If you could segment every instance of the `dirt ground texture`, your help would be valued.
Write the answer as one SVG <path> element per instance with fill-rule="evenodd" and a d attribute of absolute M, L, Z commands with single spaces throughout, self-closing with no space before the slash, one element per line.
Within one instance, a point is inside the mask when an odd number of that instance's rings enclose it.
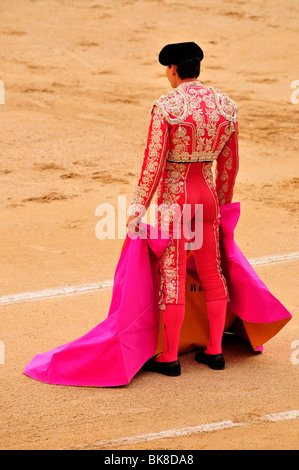
<path fill-rule="evenodd" d="M 236 241 L 247 258 L 298 252 L 298 194 L 299 104 L 291 84 L 299 78 L 298 44 L 299 6 L 297 0 L 283 2 L 276 0 L 253 1 L 211 0 L 181 2 L 163 0 L 0 0 L 0 77 L 5 89 L 5 104 L 1 104 L 0 207 L 1 220 L 0 251 L 1 296 L 48 288 L 104 281 L 113 277 L 123 242 L 121 238 L 100 240 L 96 236 L 96 208 L 103 203 L 113 204 L 117 213 L 118 196 L 125 196 L 128 207 L 140 174 L 152 103 L 170 89 L 164 69 L 157 61 L 158 52 L 167 43 L 189 41 L 199 42 L 205 53 L 200 79 L 202 83 L 225 91 L 239 106 L 240 166 L 233 199 L 241 203 L 241 215 L 235 234 Z M 5 348 L 5 361 L 0 367 L 0 448 L 5 449 L 101 449 L 104 441 L 227 420 L 243 423 L 242 427 L 127 444 L 108 449 L 298 449 L 299 420 L 268 422 L 263 419 L 264 415 L 299 409 L 298 392 L 299 364 L 291 362 L 292 344 L 299 339 L 298 304 L 298 259 L 284 263 L 256 267 L 256 271 L 271 291 L 292 314 L 293 318 L 277 336 L 267 343 L 262 355 L 253 354 L 248 345 L 235 338 L 225 338 L 224 349 L 227 365 L 225 371 L 213 371 L 195 362 L 193 352 L 181 356 L 182 375 L 176 379 L 140 371 L 128 386 L 119 388 L 63 387 L 36 382 L 23 374 L 23 369 L 33 356 L 77 338 L 106 318 L 111 300 L 111 290 L 80 295 L 1 306 L 0 339 Z"/>

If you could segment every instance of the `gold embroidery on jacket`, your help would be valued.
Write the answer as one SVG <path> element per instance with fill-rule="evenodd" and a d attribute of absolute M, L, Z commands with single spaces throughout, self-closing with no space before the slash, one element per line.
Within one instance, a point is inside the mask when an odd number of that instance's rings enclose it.
<path fill-rule="evenodd" d="M 168 161 L 175 162 L 187 162 L 212 161 L 216 160 L 225 144 L 229 139 L 234 130 L 232 123 L 237 121 L 237 108 L 233 101 L 225 94 L 218 90 L 211 87 L 207 88 L 203 87 L 199 81 L 192 81 L 180 84 L 176 89 L 163 96 L 155 102 L 165 118 L 173 128 L 173 136 L 170 151 L 168 157 Z M 191 133 L 192 138 L 187 133 L 187 128 Z M 224 121 L 219 125 L 220 120 Z"/>
<path fill-rule="evenodd" d="M 228 171 L 232 169 L 233 161 L 233 157 L 232 152 L 229 148 L 225 148 L 223 151 L 223 156 L 226 158 L 224 166 L 222 171 L 220 180 L 222 181 L 222 185 L 221 186 L 218 190 L 218 197 L 220 205 L 222 205 L 226 203 L 227 197 L 229 177 Z"/>
<path fill-rule="evenodd" d="M 150 201 L 152 196 L 151 191 L 155 179 L 158 173 L 159 167 L 162 163 L 160 157 L 162 148 L 165 144 L 165 135 L 162 128 L 162 121 L 164 118 L 161 112 L 157 108 L 153 114 L 153 118 L 151 132 L 148 147 L 147 163 L 136 187 L 134 192 L 128 214 L 134 214 L 139 213 L 142 217 L 148 207 L 148 201 Z"/>

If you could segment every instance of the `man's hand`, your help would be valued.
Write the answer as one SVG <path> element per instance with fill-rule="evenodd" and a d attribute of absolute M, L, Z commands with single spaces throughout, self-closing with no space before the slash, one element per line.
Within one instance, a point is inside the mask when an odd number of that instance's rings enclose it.
<path fill-rule="evenodd" d="M 141 220 L 139 216 L 132 215 L 127 218 L 127 222 L 126 225 L 130 231 L 130 232 L 135 233 L 135 232 L 139 232 L 139 224 L 140 220 Z"/>

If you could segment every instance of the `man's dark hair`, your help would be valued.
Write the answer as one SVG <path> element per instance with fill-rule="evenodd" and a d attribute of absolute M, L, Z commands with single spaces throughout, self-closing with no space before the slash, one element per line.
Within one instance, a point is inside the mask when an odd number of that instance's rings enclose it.
<path fill-rule="evenodd" d="M 181 79 L 190 78 L 196 78 L 199 76 L 200 72 L 200 66 L 201 62 L 199 58 L 198 57 L 194 57 L 194 58 L 184 60 L 177 64 L 177 72 L 179 76 Z"/>

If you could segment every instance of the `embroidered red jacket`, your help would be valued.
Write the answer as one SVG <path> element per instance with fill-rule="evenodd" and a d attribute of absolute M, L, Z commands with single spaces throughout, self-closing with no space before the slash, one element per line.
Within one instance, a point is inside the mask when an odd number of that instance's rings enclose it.
<path fill-rule="evenodd" d="M 211 87 L 205 87 L 196 80 L 182 83 L 176 88 L 156 101 L 153 106 L 146 147 L 140 177 L 134 193 L 128 212 L 130 214 L 143 216 L 148 208 L 156 191 L 167 161 L 185 163 L 205 161 L 216 161 L 215 181 L 216 189 L 220 205 L 226 204 L 232 201 L 234 184 L 239 165 L 237 108 L 234 102 L 225 94 L 218 90 Z"/>

